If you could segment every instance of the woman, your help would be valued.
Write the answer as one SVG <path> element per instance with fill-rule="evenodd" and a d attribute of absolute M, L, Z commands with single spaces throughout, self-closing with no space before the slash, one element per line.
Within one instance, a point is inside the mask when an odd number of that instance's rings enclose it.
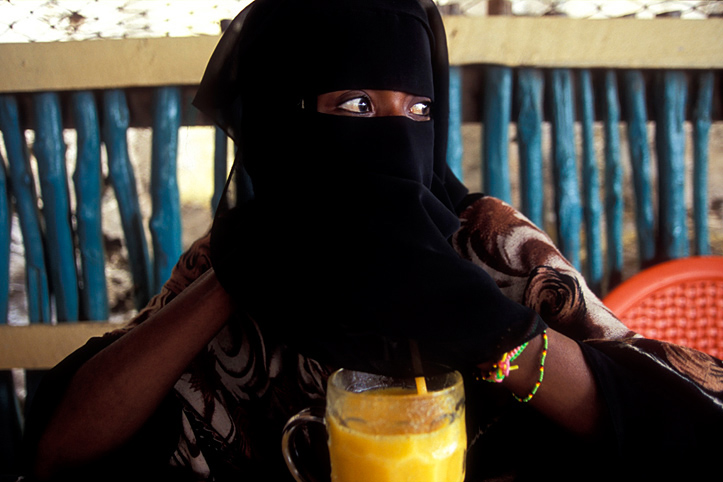
<path fill-rule="evenodd" d="M 339 366 L 386 373 L 419 373 L 440 362 L 464 371 L 467 384 L 470 439 L 468 480 L 548 476 L 557 479 L 620 476 L 620 466 L 606 461 L 631 452 L 706 455 L 716 447 L 703 442 L 722 428 L 720 362 L 705 355 L 634 337 L 599 302 L 544 235 L 510 207 L 492 198 L 470 195 L 446 168 L 447 56 L 442 20 L 432 2 L 411 0 L 257 0 L 234 20 L 211 59 L 195 103 L 234 138 L 240 153 L 209 236 L 198 241 L 182 258 L 164 289 L 126 328 L 92 341 L 61 364 L 41 387 L 27 428 L 33 473 L 37 478 L 263 480 L 289 480 L 279 449 L 280 427 L 299 409 L 323 401 L 325 378 Z M 516 371 L 506 373 L 494 364 L 521 345 Z M 666 473 L 682 468 L 688 475 L 704 463 L 666 465 Z M 662 467 L 654 464 L 629 473 L 646 476 Z"/>

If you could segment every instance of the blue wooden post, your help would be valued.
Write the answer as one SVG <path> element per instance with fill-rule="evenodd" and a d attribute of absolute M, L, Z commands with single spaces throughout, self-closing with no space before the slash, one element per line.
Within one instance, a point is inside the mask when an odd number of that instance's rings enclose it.
<path fill-rule="evenodd" d="M 601 215 L 602 209 L 601 202 L 597 160 L 594 144 L 594 123 L 595 119 L 593 86 L 590 71 L 585 69 L 579 72 L 580 116 L 582 131 L 582 180 L 584 203 L 584 217 L 586 229 L 585 243 L 586 241 L 587 280 L 592 290 L 597 294 L 601 294 L 603 271 L 602 263 L 601 230 Z"/>
<path fill-rule="evenodd" d="M 652 185 L 651 178 L 651 166 L 647 127 L 646 91 L 643 75 L 639 70 L 624 71 L 623 78 L 623 97 L 628 111 L 627 128 L 627 133 L 632 171 L 633 187 L 635 198 L 635 214 L 639 255 L 643 267 L 647 266 L 654 262 L 655 254 L 655 232 Z"/>
<path fill-rule="evenodd" d="M 572 89 L 572 75 L 569 69 L 552 69 L 551 74 L 551 100 L 553 147 L 553 170 L 555 186 L 555 200 L 557 219 L 557 243 L 562 253 L 576 268 L 580 270 L 580 256 L 581 204 L 577 174 L 574 129 L 574 105 Z"/>
<path fill-rule="evenodd" d="M 604 84 L 603 88 L 604 96 L 603 125 L 604 129 L 605 187 L 606 243 L 607 241 L 606 261 L 608 276 L 608 290 L 622 282 L 623 253 L 623 214 L 624 210 L 623 193 L 623 172 L 620 148 L 620 112 L 617 76 L 615 70 L 607 70 L 604 75 Z"/>
<path fill-rule="evenodd" d="M 509 127 L 511 116 L 512 74 L 511 68 L 500 66 L 490 66 L 486 68 L 482 121 L 483 125 L 482 168 L 483 176 L 483 191 L 487 194 L 498 198 L 506 202 L 511 203 L 511 194 L 508 159 Z"/>
<path fill-rule="evenodd" d="M 151 280 L 150 261 L 133 168 L 129 160 L 126 134 L 129 124 L 129 113 L 125 93 L 121 90 L 104 90 L 103 97 L 104 108 L 103 119 L 103 139 L 107 149 L 109 177 L 117 199 L 128 251 L 130 268 L 134 282 L 134 296 L 135 306 L 139 309 L 147 304 L 151 295 Z"/>
<path fill-rule="evenodd" d="M 0 153 L 0 324 L 7 323 L 9 300 L 9 291 L 10 287 L 9 278 L 10 259 L 11 221 L 12 210 L 11 206 L 8 179 L 5 160 Z"/>
<path fill-rule="evenodd" d="M 215 213 L 219 203 L 225 187 L 228 169 L 227 161 L 228 155 L 228 138 L 225 132 L 219 128 L 215 126 L 215 139 L 214 162 L 214 191 L 211 202 L 212 212 Z"/>
<path fill-rule="evenodd" d="M 19 114 L 16 100 L 11 95 L 0 96 L 0 127 L 2 131 L 7 155 L 11 191 L 14 198 L 24 244 L 28 318 L 31 323 L 42 322 L 51 323 L 49 285 L 44 252 L 44 244 L 37 201 L 37 193 L 34 179 L 29 160 L 29 155 L 19 120 Z"/>
<path fill-rule="evenodd" d="M 175 87 L 159 87 L 154 92 L 154 114 L 151 183 L 151 191 L 153 208 L 150 224 L 154 250 L 154 262 L 153 285 L 154 293 L 159 292 L 162 286 L 169 277 L 182 251 L 182 234 L 179 192 L 177 182 L 177 162 L 178 134 L 181 118 L 181 98 L 180 89 Z"/>
<path fill-rule="evenodd" d="M 59 96 L 55 93 L 39 93 L 34 95 L 33 101 L 36 124 L 36 136 L 34 144 L 34 150 L 38 163 L 38 172 L 43 202 L 43 217 L 45 222 L 51 287 L 55 301 L 56 311 L 58 321 L 77 321 L 79 317 L 79 304 L 78 283 L 75 258 L 75 250 L 71 220 L 70 201 Z"/>
<path fill-rule="evenodd" d="M 462 68 L 457 66 L 450 67 L 449 92 L 449 122 L 448 129 L 447 162 L 455 176 L 462 182 L 464 177 L 463 166 L 462 111 Z"/>
<path fill-rule="evenodd" d="M 687 81 L 684 71 L 663 71 L 658 74 L 656 94 L 658 110 L 656 114 L 656 147 L 658 163 L 659 220 L 660 226 L 660 249 L 659 254 L 662 259 L 678 258 L 687 256 L 689 251 L 684 190 L 685 182 L 685 138 L 684 127 L 687 90 Z"/>
<path fill-rule="evenodd" d="M 517 133 L 517 140 L 519 155 L 519 164 L 521 210 L 533 223 L 542 228 L 544 223 L 544 186 L 542 144 L 542 127 L 544 119 L 543 106 L 544 78 L 542 71 L 538 69 L 523 68 L 518 71 L 517 93 L 516 100 L 518 106 Z"/>
<path fill-rule="evenodd" d="M 695 239 L 695 253 L 699 255 L 709 255 L 711 252 L 708 229 L 708 175 L 708 158 L 709 132 L 711 124 L 711 110 L 713 102 L 714 73 L 710 70 L 699 73 L 698 84 L 698 92 L 693 114 L 693 212 Z"/>
<path fill-rule="evenodd" d="M 102 180 L 100 150 L 100 127 L 94 95 L 89 90 L 73 93 L 71 98 L 73 115 L 77 136 L 77 158 L 75 171 L 73 176 L 76 196 L 76 217 L 79 253 L 80 253 L 82 286 L 81 293 L 81 320 L 106 320 L 109 316 L 109 310 L 105 271 L 105 253 L 103 241 L 101 201 L 102 195 Z"/>

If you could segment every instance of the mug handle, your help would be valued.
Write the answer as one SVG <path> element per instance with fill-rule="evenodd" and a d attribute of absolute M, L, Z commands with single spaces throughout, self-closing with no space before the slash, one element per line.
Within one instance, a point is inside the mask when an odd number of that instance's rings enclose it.
<path fill-rule="evenodd" d="M 312 476 L 306 471 L 302 473 L 297 465 L 296 460 L 298 457 L 294 436 L 295 430 L 309 423 L 321 423 L 325 428 L 324 411 L 323 407 L 310 407 L 302 410 L 287 421 L 282 431 L 282 450 L 283 456 L 289 471 L 297 482 L 317 482 L 317 479 Z"/>

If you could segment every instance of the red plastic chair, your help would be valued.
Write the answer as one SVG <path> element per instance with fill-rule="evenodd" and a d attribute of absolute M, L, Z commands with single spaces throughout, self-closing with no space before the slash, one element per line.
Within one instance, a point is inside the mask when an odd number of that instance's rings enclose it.
<path fill-rule="evenodd" d="M 607 295 L 603 301 L 630 329 L 647 337 L 691 347 L 719 358 L 723 355 L 723 256 L 699 256 L 673 260 L 656 265 L 641 272 L 622 283 Z"/>

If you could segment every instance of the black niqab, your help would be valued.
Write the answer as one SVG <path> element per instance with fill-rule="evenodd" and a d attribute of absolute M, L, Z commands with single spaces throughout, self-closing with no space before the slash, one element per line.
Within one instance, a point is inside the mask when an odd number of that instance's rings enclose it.
<path fill-rule="evenodd" d="M 506 299 L 486 273 L 458 257 L 448 241 L 459 226 L 457 209 L 467 192 L 447 167 L 448 66 L 446 44 L 441 18 L 433 3 L 407 0 L 257 0 L 232 23 L 213 56 L 194 103 L 216 121 L 237 142 L 238 155 L 212 230 L 212 260 L 219 280 L 249 314 L 305 354 L 333 365 L 387 373 L 408 373 L 411 369 L 410 340 L 425 361 L 458 366 L 480 363 L 516 346 L 540 331 L 542 324 L 534 313 Z M 387 89 L 432 98 L 432 121 L 417 122 L 405 117 L 357 118 L 316 113 L 317 94 L 344 89 Z"/>

